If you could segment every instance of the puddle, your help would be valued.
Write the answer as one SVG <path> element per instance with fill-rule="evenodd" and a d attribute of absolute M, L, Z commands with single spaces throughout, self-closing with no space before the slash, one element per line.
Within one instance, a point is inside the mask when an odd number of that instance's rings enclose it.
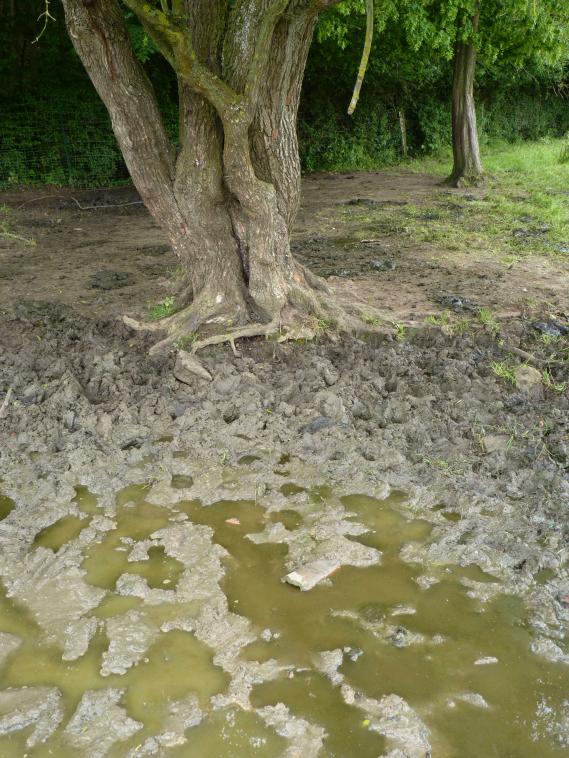
<path fill-rule="evenodd" d="M 284 756 L 287 746 L 287 741 L 268 728 L 256 714 L 236 709 L 225 711 L 213 712 L 210 718 L 191 730 L 191 738 L 187 744 L 171 750 L 168 754 L 177 758 L 275 758 Z"/>
<path fill-rule="evenodd" d="M 255 685 L 250 698 L 255 709 L 282 703 L 297 717 L 325 730 L 323 758 L 377 758 L 394 746 L 371 728 L 365 709 L 345 703 L 339 684 L 343 681 L 367 699 L 395 694 L 405 699 L 431 732 L 433 755 L 442 758 L 496 756 L 555 758 L 565 754 L 568 736 L 559 723 L 567 700 L 567 667 L 546 662 L 528 651 L 532 639 L 520 600 L 500 592 L 486 605 L 469 596 L 468 581 L 499 585 L 499 579 L 476 567 L 441 566 L 426 572 L 420 565 L 404 563 L 399 556 L 403 546 L 411 542 L 425 543 L 432 539 L 432 524 L 421 519 L 407 519 L 399 509 L 405 495 L 395 492 L 386 502 L 359 495 L 340 498 L 352 521 L 365 524 L 369 531 L 353 539 L 382 551 L 381 564 L 365 568 L 343 567 L 328 581 L 305 593 L 283 582 L 287 552 L 286 544 L 256 544 L 246 537 L 280 522 L 290 533 L 304 526 L 334 494 L 325 486 L 308 490 L 308 510 L 291 508 L 268 513 L 253 501 L 224 501 L 205 507 L 195 500 L 178 503 L 171 510 L 144 502 L 145 487 L 129 487 L 117 495 L 116 527 L 85 550 L 86 581 L 108 591 L 92 615 L 99 625 L 86 653 L 76 661 L 62 662 L 60 649 L 44 644 L 40 629 L 25 608 L 0 592 L 0 631 L 18 635 L 22 644 L 6 658 L 0 670 L 1 688 L 43 685 L 61 689 L 65 713 L 63 723 L 45 744 L 33 749 L 29 755 L 69 758 L 84 754 L 67 744 L 62 733 L 85 691 L 113 687 L 125 690 L 121 705 L 129 717 L 143 724 L 139 732 L 113 747 L 108 755 L 124 756 L 167 727 L 169 704 L 194 695 L 205 717 L 187 731 L 188 742 L 160 753 L 187 758 L 233 758 L 246 757 L 281 758 L 290 744 L 264 722 L 259 713 L 231 707 L 214 710 L 210 697 L 227 691 L 230 676 L 213 663 L 213 652 L 188 631 L 159 632 L 135 665 L 123 675 L 101 676 L 101 662 L 109 644 L 105 624 L 128 613 L 138 613 L 156 625 L 175 617 L 191 616 L 190 606 L 169 601 L 146 603 L 140 598 L 115 594 L 116 580 L 124 573 L 141 575 L 151 588 L 174 589 L 185 566 L 149 539 L 154 531 L 179 522 L 183 512 L 191 522 L 212 528 L 214 541 L 229 552 L 221 585 L 232 611 L 252 621 L 259 638 L 241 650 L 241 659 L 262 662 L 275 659 L 285 668 L 280 678 Z M 68 516 L 39 533 L 35 543 L 55 550 L 75 539 L 90 519 Z M 10 758 L 25 756 L 29 729 L 0 738 L 0 756 Z M 332 680 L 323 668 L 319 653 L 339 649 L 344 652 Z M 95 496 L 79 487 L 75 500 L 84 515 L 99 513 Z M 134 544 L 143 541 L 147 560 L 127 561 Z M 295 495 L 303 488 L 286 483 L 286 494 Z M 187 480 L 172 481 L 174 487 L 187 487 Z"/>
<path fill-rule="evenodd" d="M 166 555 L 162 546 L 149 546 L 146 560 L 129 561 L 128 557 L 134 542 L 148 539 L 152 533 L 170 524 L 171 512 L 163 508 L 142 501 L 144 490 L 140 488 L 128 488 L 119 497 L 116 517 L 117 528 L 107 533 L 99 543 L 88 548 L 82 566 L 87 573 L 86 579 L 89 584 L 109 590 L 113 590 L 119 577 L 126 573 L 142 576 L 151 588 L 174 589 L 184 566 L 174 558 Z M 131 500 L 132 496 L 137 497 L 139 501 Z"/>
<path fill-rule="evenodd" d="M 81 486 L 75 488 L 76 494 L 74 500 L 77 504 L 81 512 L 90 515 L 94 515 L 100 512 L 100 510 L 96 495 L 90 492 L 87 487 Z"/>
<path fill-rule="evenodd" d="M 172 476 L 171 481 L 171 486 L 175 489 L 183 489 L 190 488 L 193 484 L 193 477 L 186 475 L 178 474 Z"/>
<path fill-rule="evenodd" d="M 293 509 L 285 509 L 280 511 L 270 514 L 270 521 L 273 523 L 282 523 L 288 531 L 292 531 L 300 526 L 302 522 L 302 515 Z"/>
<path fill-rule="evenodd" d="M 385 738 L 367 728 L 365 715 L 358 707 L 345 705 L 340 692 L 325 676 L 306 671 L 302 671 L 290 679 L 264 683 L 256 688 L 251 699 L 256 708 L 280 702 L 287 704 L 294 715 L 308 720 L 313 723 L 325 725 L 328 735 L 325 739 L 325 755 L 330 758 L 376 758 L 381 755 L 386 746 Z"/>
<path fill-rule="evenodd" d="M 76 516 L 67 516 L 60 519 L 48 527 L 40 531 L 34 540 L 34 546 L 39 546 L 51 549 L 56 552 L 66 543 L 77 538 L 79 534 L 89 523 L 89 519 L 82 519 Z"/>
<path fill-rule="evenodd" d="M 13 509 L 15 505 L 14 501 L 10 498 L 6 496 L 0 494 L 0 521 L 6 518 L 10 514 Z"/>

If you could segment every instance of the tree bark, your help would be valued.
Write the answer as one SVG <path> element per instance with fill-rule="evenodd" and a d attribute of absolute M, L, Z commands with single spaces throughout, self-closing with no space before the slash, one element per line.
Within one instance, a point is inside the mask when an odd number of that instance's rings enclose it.
<path fill-rule="evenodd" d="M 152 7 L 141 0 L 124 0 L 177 73 L 179 98 L 179 148 L 177 153 L 166 134 L 155 93 L 133 51 L 118 0 L 63 0 L 69 34 L 87 71 L 110 114 L 113 128 L 133 181 L 153 218 L 164 228 L 179 259 L 182 272 L 176 303 L 181 310 L 153 327 L 167 333 L 156 352 L 194 336 L 242 326 L 252 319 L 265 323 L 292 323 L 298 314 L 320 317 L 335 310 L 322 294 L 327 287 L 295 261 L 290 250 L 290 231 L 299 205 L 300 175 L 296 123 L 302 78 L 318 12 L 339 0 L 235 0 L 229 8 L 228 0 L 175 0 Z"/>
<path fill-rule="evenodd" d="M 455 47 L 453 82 L 452 93 L 452 122 L 453 168 L 448 182 L 454 186 L 460 186 L 476 184 L 482 179 L 483 171 L 480 154 L 474 94 L 474 87 L 476 60 L 476 50 L 474 42 L 458 40 Z M 477 32 L 479 17 L 478 12 L 472 19 L 473 32 Z"/>

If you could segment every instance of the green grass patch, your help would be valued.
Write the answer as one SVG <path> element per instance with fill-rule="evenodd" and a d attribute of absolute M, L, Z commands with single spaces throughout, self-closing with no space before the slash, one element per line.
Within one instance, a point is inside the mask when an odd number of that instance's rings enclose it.
<path fill-rule="evenodd" d="M 561 160 L 566 152 L 569 157 L 569 142 L 561 139 L 545 139 L 538 142 L 501 143 L 487 146 L 483 151 L 483 162 L 486 174 L 485 184 L 481 187 L 459 193 L 442 188 L 431 196 L 427 205 L 390 209 L 391 224 L 402 224 L 408 236 L 416 241 L 443 245 L 447 249 L 468 253 L 475 252 L 497 258 L 509 267 L 526 255 L 549 255 L 569 259 L 569 159 Z M 449 174 L 452 161 L 450 151 L 434 157 L 414 160 L 405 165 L 411 172 L 437 174 L 442 181 Z"/>
<path fill-rule="evenodd" d="M 514 366 L 506 361 L 495 361 L 490 364 L 490 367 L 495 375 L 509 383 L 514 384 L 516 380 Z"/>
<path fill-rule="evenodd" d="M 173 314 L 176 310 L 175 297 L 169 296 L 162 301 L 151 307 L 149 313 L 150 320 L 159 320 Z"/>

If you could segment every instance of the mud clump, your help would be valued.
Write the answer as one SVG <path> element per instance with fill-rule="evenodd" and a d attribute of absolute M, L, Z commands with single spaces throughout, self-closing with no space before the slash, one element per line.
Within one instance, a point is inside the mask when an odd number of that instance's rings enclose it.
<path fill-rule="evenodd" d="M 102 270 L 89 277 L 88 285 L 91 289 L 110 290 L 118 289 L 132 285 L 134 282 L 134 278 L 131 274 L 127 272 L 108 270 Z"/>
<path fill-rule="evenodd" d="M 235 708 L 247 711 L 255 686 L 298 676 L 303 670 L 271 653 L 248 660 L 242 652 L 251 644 L 286 645 L 273 631 L 272 609 L 259 609 L 264 637 L 241 608 L 256 596 L 231 598 L 223 590 L 226 573 L 246 565 L 225 548 L 236 533 L 246 558 L 256 556 L 286 598 L 319 597 L 339 582 L 389 563 L 390 538 L 401 560 L 414 567 L 413 591 L 436 594 L 446 586 L 441 567 L 453 564 L 473 573 L 461 583 L 470 600 L 486 604 L 499 592 L 524 600 L 536 641 L 531 651 L 550 665 L 566 665 L 563 630 L 567 620 L 566 541 L 564 504 L 569 496 L 563 445 L 569 431 L 569 398 L 540 383 L 538 394 L 499 379 L 490 368 L 499 351 L 487 331 L 453 334 L 431 329 L 411 331 L 399 340 L 386 335 L 376 344 L 350 339 L 299 344 L 244 343 L 237 356 L 222 348 L 199 354 L 212 381 L 189 371 L 180 382 L 173 373 L 174 356 L 151 362 L 146 354 L 150 343 L 116 321 L 87 319 L 72 310 L 37 304 L 2 317 L 0 391 L 14 393 L 0 421 L 0 494 L 5 516 L 0 525 L 0 574 L 8 596 L 33 613 L 40 645 L 59 645 L 65 660 L 78 664 L 97 647 L 103 628 L 109 643 L 95 675 L 105 675 L 105 688 L 88 685 L 62 731 L 65 747 L 94 756 L 120 741 L 133 750 L 140 740 L 149 754 L 183 735 L 183 724 L 209 724 L 208 703 L 175 699 L 177 710 L 152 732 L 129 706 L 119 682 L 143 664 L 162 634 L 186 633 L 209 650 L 227 688 L 212 695 L 213 708 L 228 716 Z M 329 696 L 359 711 L 358 719 L 395 754 L 428 755 L 433 742 L 429 724 L 399 694 L 356 692 L 343 677 L 350 666 L 364 681 L 370 668 L 368 650 L 360 655 L 323 659 L 320 674 L 333 689 Z M 353 630 L 349 650 L 360 650 L 359 639 L 371 635 L 396 656 L 412 655 L 420 645 L 436 651 L 446 643 L 432 629 L 414 629 L 412 612 L 400 596 L 391 615 L 369 597 L 360 615 L 338 614 L 333 623 Z M 3 733 L 30 728 L 31 740 L 43 741 L 61 724 L 60 690 L 33 686 L 24 695 L 18 687 L 3 689 Z M 398 521 L 376 530 L 362 527 L 348 494 L 385 498 L 393 488 L 409 494 L 402 509 L 433 532 L 397 544 Z M 253 709 L 257 729 L 267 728 L 303 755 L 318 755 L 326 738 L 318 724 L 301 718 L 281 701 Z M 93 556 L 110 540 L 115 556 L 106 568 L 119 574 L 96 581 Z M 20 654 L 18 628 L 5 630 L 0 640 L 7 661 Z M 480 705 L 478 688 L 451 692 L 457 710 Z M 306 593 L 281 581 L 288 574 L 317 569 Z M 156 557 L 166 556 L 174 568 L 156 584 L 148 579 Z M 483 656 L 502 661 L 502 650 L 472 650 L 472 665 Z M 506 338 L 520 340 L 520 324 L 505 325 Z M 203 519 L 222 503 L 218 525 Z M 131 530 L 114 538 L 125 521 Z"/>

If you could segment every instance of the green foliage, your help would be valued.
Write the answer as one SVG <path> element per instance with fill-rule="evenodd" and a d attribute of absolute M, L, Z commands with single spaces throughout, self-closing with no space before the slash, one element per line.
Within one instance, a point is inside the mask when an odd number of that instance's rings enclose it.
<path fill-rule="evenodd" d="M 450 143 L 450 108 L 451 59 L 459 14 L 473 8 L 473 0 L 375 0 L 375 38 L 360 102 L 353 118 L 345 114 L 357 71 L 365 29 L 365 0 L 345 0 L 320 18 L 305 78 L 299 126 L 303 170 L 368 170 L 397 163 L 403 155 L 398 111 L 405 111 L 409 155 L 414 158 L 440 154 Z M 44 24 L 38 17 L 45 9 L 45 0 L 18 0 L 12 16 L 9 3 L 0 3 L 0 80 L 0 187 L 36 184 L 105 186 L 128 181 L 128 175 L 111 129 L 110 119 L 85 74 L 65 32 L 61 5 L 51 2 L 50 11 L 57 20 L 49 23 L 37 44 L 31 45 Z M 562 15 L 565 0 L 485 0 L 482 7 L 477 98 L 481 143 L 486 146 L 497 140 L 541 139 L 569 134 L 569 106 L 562 94 L 569 74 L 560 61 L 560 45 L 567 40 L 568 17 Z M 129 30 L 137 56 L 142 60 L 160 95 L 168 132 L 175 138 L 177 127 L 176 83 L 171 71 L 133 15 L 126 12 Z M 555 155 L 555 163 L 569 161 L 569 136 L 565 147 Z M 463 36 L 470 33 L 468 24 L 461 26 Z"/>
<path fill-rule="evenodd" d="M 369 170 L 396 162 L 399 152 L 399 143 L 398 127 L 380 103 L 374 108 L 359 106 L 359 110 L 351 119 L 336 110 L 330 105 L 323 104 L 322 110 L 314 115 L 310 120 L 303 118 L 299 124 L 299 136 L 304 169 L 308 171 L 325 170 Z"/>
<path fill-rule="evenodd" d="M 542 374 L 544 385 L 549 389 L 555 392 L 563 393 L 567 390 L 568 384 L 566 381 L 556 382 L 553 377 L 549 369 L 545 369 Z"/>
<path fill-rule="evenodd" d="M 516 380 L 514 368 L 512 364 L 507 361 L 495 361 L 490 364 L 491 369 L 496 376 L 511 384 L 515 384 Z"/>
<path fill-rule="evenodd" d="M 151 308 L 149 315 L 151 320 L 159 320 L 173 314 L 176 310 L 175 297 L 169 296 Z"/>

